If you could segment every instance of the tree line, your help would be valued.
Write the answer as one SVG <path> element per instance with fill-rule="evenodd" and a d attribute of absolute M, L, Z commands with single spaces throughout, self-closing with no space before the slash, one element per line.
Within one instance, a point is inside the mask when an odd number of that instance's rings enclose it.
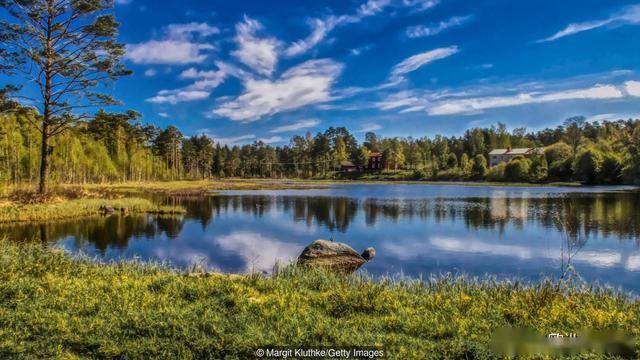
<path fill-rule="evenodd" d="M 590 123 L 582 117 L 569 118 L 563 125 L 535 132 L 527 132 L 523 127 L 509 131 L 504 123 L 485 128 L 468 129 L 462 136 L 437 136 L 417 138 L 381 137 L 372 132 L 367 133 L 362 144 L 344 127 L 330 128 L 323 132 L 293 136 L 287 145 L 272 146 L 259 141 L 244 145 L 225 145 L 203 134 L 186 137 L 175 125 L 163 129 L 142 122 L 138 112 L 112 113 L 100 110 L 90 119 L 76 123 L 51 141 L 51 178 L 54 182 L 74 183 L 239 177 L 256 178 L 297 178 L 378 177 L 429 180 L 517 181 L 524 182 L 578 181 L 590 184 L 640 184 L 640 120 L 621 120 Z M 5 183 L 36 183 L 39 178 L 41 135 L 28 118 L 38 116 L 33 109 L 4 114 L 0 123 L 0 177 Z M 523 148 L 539 148 L 535 154 L 518 157 L 490 168 L 488 154 L 492 149 Z M 341 163 L 348 161 L 364 169 L 372 152 L 382 153 L 384 170 L 378 172 L 362 171 L 354 173 L 341 172 Z"/>
<path fill-rule="evenodd" d="M 287 146 L 274 147 L 259 141 L 248 145 L 223 145 L 204 135 L 185 137 L 175 125 L 164 129 L 140 123 L 140 115 L 134 111 L 115 113 L 94 110 L 119 103 L 106 92 L 106 85 L 132 73 L 123 66 L 124 45 L 117 41 L 118 24 L 114 16 L 112 0 L 30 0 L 0 0 L 5 16 L 0 21 L 0 71 L 21 83 L 0 88 L 0 180 L 13 183 L 38 183 L 40 193 L 45 192 L 49 181 L 70 183 L 223 177 L 262 177 L 328 178 L 345 175 L 338 171 L 342 162 L 349 161 L 361 168 L 366 165 L 372 152 L 382 152 L 385 170 L 394 174 L 348 174 L 354 176 L 409 178 L 431 180 L 476 180 L 537 182 L 556 181 L 579 181 L 591 184 L 640 183 L 640 128 L 637 120 L 606 121 L 601 123 L 588 123 L 582 116 L 569 119 L 561 126 L 536 132 L 519 128 L 509 132 L 504 123 L 488 128 L 474 128 L 457 137 L 383 138 L 369 132 L 361 145 L 345 127 L 331 128 L 313 135 L 294 136 Z M 521 156 L 491 168 L 487 166 L 488 154 L 493 148 L 535 147 L 543 150 L 530 156 Z M 29 85 L 34 91 L 24 93 L 20 85 Z"/>

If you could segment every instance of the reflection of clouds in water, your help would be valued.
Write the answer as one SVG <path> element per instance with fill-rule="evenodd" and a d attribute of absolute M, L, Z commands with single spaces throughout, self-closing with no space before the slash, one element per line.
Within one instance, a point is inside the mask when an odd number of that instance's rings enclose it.
<path fill-rule="evenodd" d="M 160 247 L 156 247 L 152 250 L 152 254 L 154 258 L 161 259 L 169 259 L 172 264 L 192 265 L 199 261 L 202 259 L 208 260 L 209 256 L 209 252 L 206 250 L 201 250 L 185 247 L 181 247 L 177 250 L 171 247 L 162 246 Z"/>
<path fill-rule="evenodd" d="M 640 254 L 638 255 L 632 255 L 628 256 L 626 263 L 625 268 L 630 271 L 640 271 Z"/>
<path fill-rule="evenodd" d="M 546 249 L 517 245 L 496 244 L 477 240 L 467 240 L 450 237 L 435 236 L 431 238 L 429 243 L 419 242 L 400 244 L 383 244 L 383 250 L 401 260 L 411 260 L 429 254 L 435 249 L 450 252 L 512 257 L 522 260 L 541 259 L 560 260 L 560 252 L 549 253 Z M 578 252 L 571 260 L 575 262 L 584 263 L 597 268 L 607 268 L 614 267 L 623 263 L 623 253 L 608 250 L 588 251 L 583 251 Z M 634 271 L 640 270 L 640 255 L 629 255 L 624 266 L 627 270 Z"/>
<path fill-rule="evenodd" d="M 541 252 L 537 249 L 515 245 L 492 244 L 487 242 L 463 240 L 449 237 L 433 237 L 429 243 L 435 247 L 441 250 L 457 252 L 476 253 L 486 254 L 498 256 L 503 256 L 516 257 L 520 259 L 530 259 L 537 256 L 536 252 Z"/>
<path fill-rule="evenodd" d="M 584 262 L 596 267 L 604 268 L 613 267 L 621 263 L 622 259 L 622 254 L 617 252 L 604 250 L 602 251 L 582 251 L 578 252 L 576 256 L 572 260 L 576 262 Z"/>
<path fill-rule="evenodd" d="M 225 250 L 237 253 L 245 262 L 245 272 L 254 271 L 271 271 L 276 261 L 288 262 L 296 258 L 303 248 L 303 246 L 292 243 L 283 242 L 276 239 L 266 237 L 256 232 L 244 231 L 239 231 L 214 239 L 215 243 Z"/>

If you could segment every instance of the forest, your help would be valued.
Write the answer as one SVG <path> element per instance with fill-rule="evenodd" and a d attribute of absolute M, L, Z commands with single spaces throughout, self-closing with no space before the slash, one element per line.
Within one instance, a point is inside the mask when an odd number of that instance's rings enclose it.
<path fill-rule="evenodd" d="M 508 130 L 501 122 L 489 128 L 470 128 L 461 136 L 436 135 L 419 138 L 386 138 L 368 132 L 361 145 L 346 127 L 328 128 L 323 132 L 293 136 L 287 145 L 274 147 L 259 141 L 245 145 L 224 144 L 203 134 L 185 136 L 175 125 L 163 129 L 141 122 L 141 113 L 131 110 L 118 114 L 101 110 L 121 103 L 110 94 L 107 85 L 133 73 L 124 66 L 125 45 L 118 41 L 118 24 L 113 13 L 113 2 L 93 0 L 78 2 L 46 0 L 30 2 L 0 1 L 11 21 L 0 20 L 0 74 L 16 82 L 0 86 L 0 181 L 10 184 L 37 183 L 39 193 L 47 192 L 49 183 L 83 183 L 240 177 L 251 178 L 305 178 L 327 179 L 340 178 L 424 180 L 528 182 L 533 183 L 574 181 L 589 184 L 640 184 L 640 119 L 590 122 L 581 116 L 569 118 L 560 127 L 532 132 L 522 128 Z M 488 154 L 492 149 L 521 148 L 536 148 L 534 155 L 517 157 L 493 167 L 488 166 Z M 346 174 L 340 171 L 340 164 L 348 160 L 359 169 L 363 168 L 372 152 L 382 153 L 383 170 L 373 173 L 361 171 Z"/>
<path fill-rule="evenodd" d="M 372 179 L 392 176 L 401 179 L 458 181 L 502 181 L 535 183 L 577 181 L 588 184 L 640 184 L 640 119 L 597 122 L 587 122 L 583 116 L 567 119 L 562 126 L 531 132 L 519 127 L 510 131 L 503 123 L 488 128 L 468 129 L 462 136 L 436 136 L 417 138 L 385 138 L 369 132 L 361 144 L 346 127 L 330 128 L 323 132 L 293 136 L 286 146 L 271 146 L 260 141 L 244 145 L 224 145 L 205 135 L 186 136 L 174 125 L 163 129 L 142 122 L 140 114 L 134 111 L 111 113 L 101 110 L 88 120 L 76 122 L 51 140 L 51 181 L 55 183 L 79 183 L 218 178 L 233 177 L 260 178 L 298 178 L 329 179 L 351 177 Z M 32 124 L 38 114 L 29 108 L 0 115 L 0 178 L 6 184 L 37 183 L 41 148 L 41 135 Z M 515 158 L 509 162 L 488 168 L 488 154 L 493 148 L 537 147 L 544 150 L 537 155 Z M 349 161 L 360 167 L 366 165 L 370 152 L 382 152 L 384 170 L 372 173 L 367 171 L 345 174 L 340 171 L 340 162 Z"/>

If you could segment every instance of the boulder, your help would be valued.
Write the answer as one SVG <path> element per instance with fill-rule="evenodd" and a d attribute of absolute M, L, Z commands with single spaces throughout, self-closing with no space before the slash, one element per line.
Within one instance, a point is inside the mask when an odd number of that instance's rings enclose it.
<path fill-rule="evenodd" d="M 113 213 L 115 210 L 113 206 L 109 205 L 103 205 L 99 207 L 99 211 L 104 214 L 106 214 Z"/>
<path fill-rule="evenodd" d="M 325 240 L 316 240 L 305 248 L 298 258 L 298 264 L 305 266 L 316 266 L 328 268 L 332 270 L 350 273 L 355 271 L 368 261 L 372 260 L 375 255 L 375 249 L 371 248 L 367 248 L 362 254 L 358 254 L 355 250 L 346 244 Z"/>

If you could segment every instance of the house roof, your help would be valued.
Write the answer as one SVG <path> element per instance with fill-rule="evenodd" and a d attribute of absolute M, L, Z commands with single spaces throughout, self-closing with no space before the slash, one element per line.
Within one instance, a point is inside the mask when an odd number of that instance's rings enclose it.
<path fill-rule="evenodd" d="M 347 167 L 355 167 L 355 164 L 353 162 L 349 161 L 341 161 L 340 164 L 340 166 Z"/>
<path fill-rule="evenodd" d="M 380 152 L 370 152 L 369 156 L 372 157 L 376 157 L 384 155 Z"/>
<path fill-rule="evenodd" d="M 489 155 L 524 155 L 529 153 L 534 150 L 536 149 L 532 148 L 515 148 L 513 149 L 495 149 L 490 152 Z"/>

